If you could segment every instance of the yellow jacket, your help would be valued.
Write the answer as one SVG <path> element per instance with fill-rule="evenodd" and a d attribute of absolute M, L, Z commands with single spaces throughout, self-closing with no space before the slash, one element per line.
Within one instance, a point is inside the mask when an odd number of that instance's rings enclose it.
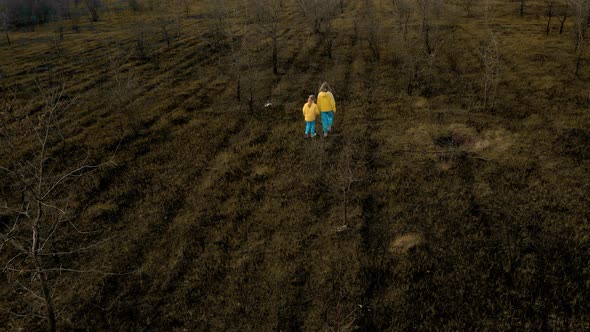
<path fill-rule="evenodd" d="M 303 107 L 303 112 L 305 120 L 306 121 L 315 121 L 317 116 L 319 116 L 320 113 L 316 103 L 312 103 L 311 108 L 306 102 Z"/>
<path fill-rule="evenodd" d="M 336 112 L 336 105 L 334 97 L 332 93 L 328 91 L 329 92 L 325 92 L 321 91 L 323 92 L 319 92 L 317 100 L 318 100 L 317 104 L 321 112 L 333 111 Z"/>

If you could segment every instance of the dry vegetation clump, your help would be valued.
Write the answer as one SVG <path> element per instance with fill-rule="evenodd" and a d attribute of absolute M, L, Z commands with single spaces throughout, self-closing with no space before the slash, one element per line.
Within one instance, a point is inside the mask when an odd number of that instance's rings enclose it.
<path fill-rule="evenodd" d="M 390 251 L 395 253 L 402 254 L 406 253 L 416 248 L 421 245 L 424 241 L 423 237 L 419 234 L 415 233 L 410 233 L 398 237 L 392 242 L 390 247 Z"/>
<path fill-rule="evenodd" d="M 0 330 L 44 330 L 50 320 L 42 290 L 43 270 L 69 268 L 89 273 L 47 270 L 45 282 L 53 291 L 57 330 L 379 330 L 590 330 L 590 286 L 588 220 L 590 213 L 588 51 L 586 1 L 351 0 L 213 1 L 34 1 L 46 4 L 70 4 L 67 15 L 52 14 L 35 21 L 26 11 L 12 17 L 17 1 L 0 1 L 0 230 L 30 249 L 14 260 L 20 251 L 0 236 L 0 299 Z M 43 250 L 32 250 L 30 217 L 12 210 L 39 199 L 26 188 L 38 178 L 38 123 L 45 123 L 48 105 L 68 105 L 52 121 L 55 125 L 46 154 L 47 171 L 56 174 L 87 164 L 114 162 L 87 177 L 75 177 L 53 195 L 42 233 L 46 237 L 68 201 L 67 220 Z M 326 139 L 303 140 L 302 104 L 325 80 L 331 84 L 338 104 L 333 133 Z M 29 252 L 42 254 L 42 265 L 30 269 Z M 4 169 L 20 169 L 9 175 Z"/>

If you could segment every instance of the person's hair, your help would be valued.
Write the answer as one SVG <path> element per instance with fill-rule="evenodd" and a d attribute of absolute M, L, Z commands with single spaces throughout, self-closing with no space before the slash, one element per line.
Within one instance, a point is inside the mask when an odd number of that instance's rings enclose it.
<path fill-rule="evenodd" d="M 330 87 L 327 82 L 323 82 L 320 87 L 320 91 L 326 92 L 331 90 Z"/>
<path fill-rule="evenodd" d="M 309 95 L 308 99 L 311 98 L 313 98 L 311 99 L 315 101 L 315 95 L 311 94 L 312 95 Z"/>

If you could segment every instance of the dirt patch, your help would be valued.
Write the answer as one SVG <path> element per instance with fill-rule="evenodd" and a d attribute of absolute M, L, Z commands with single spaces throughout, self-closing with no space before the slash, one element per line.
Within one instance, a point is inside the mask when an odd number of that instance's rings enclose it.
<path fill-rule="evenodd" d="M 489 158 L 496 158 L 502 156 L 513 144 L 515 138 L 512 133 L 502 128 L 480 132 L 478 132 L 473 128 L 460 124 L 454 124 L 442 130 L 442 134 L 432 136 L 432 141 L 434 145 L 443 148 L 451 148 L 484 155 Z"/>
<path fill-rule="evenodd" d="M 461 124 L 454 124 L 450 125 L 446 132 L 441 135 L 436 136 L 432 139 L 434 144 L 440 147 L 460 147 L 465 146 L 469 147 L 473 146 L 476 140 L 476 133 L 475 129 L 466 126 Z"/>
<path fill-rule="evenodd" d="M 422 235 L 417 233 L 409 233 L 398 237 L 393 240 L 390 245 L 390 252 L 400 254 L 408 253 L 409 251 L 413 250 L 419 246 L 424 243 L 424 239 Z"/>
<path fill-rule="evenodd" d="M 255 166 L 253 171 L 252 173 L 256 179 L 264 179 L 268 178 L 274 174 L 275 173 L 275 169 L 269 166 L 263 165 L 259 165 Z"/>
<path fill-rule="evenodd" d="M 436 129 L 431 126 L 421 124 L 416 127 L 409 128 L 405 133 L 409 143 L 416 146 L 432 146 L 432 138 L 431 133 Z"/>
<path fill-rule="evenodd" d="M 511 148 L 513 144 L 515 139 L 512 133 L 504 129 L 495 129 L 497 130 L 492 130 L 481 133 L 475 142 L 472 150 L 488 158 L 498 158 L 504 155 Z"/>
<path fill-rule="evenodd" d="M 418 109 L 421 109 L 428 108 L 429 104 L 429 102 L 427 98 L 421 97 L 417 97 L 415 101 L 414 102 L 414 107 Z"/>

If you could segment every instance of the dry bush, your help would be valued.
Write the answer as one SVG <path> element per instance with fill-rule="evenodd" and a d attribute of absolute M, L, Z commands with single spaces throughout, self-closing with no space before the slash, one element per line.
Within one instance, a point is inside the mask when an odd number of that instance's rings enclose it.
<path fill-rule="evenodd" d="M 282 16 L 284 10 L 282 0 L 249 0 L 247 5 L 251 10 L 251 16 L 257 27 L 257 32 L 259 35 L 270 39 L 272 52 L 272 58 L 271 62 L 273 74 L 278 75 L 278 71 L 279 33 L 282 28 Z"/>
<path fill-rule="evenodd" d="M 232 28 L 229 27 L 227 7 L 225 1 L 211 1 L 207 4 L 208 20 L 208 32 L 209 36 L 213 50 L 220 50 L 225 40 L 227 35 L 231 33 L 227 31 Z"/>
<path fill-rule="evenodd" d="M 21 313 L 27 317 L 37 317 L 47 321 L 48 331 L 56 331 L 59 309 L 58 302 L 63 286 L 59 282 L 61 275 L 68 272 L 84 273 L 89 271 L 78 270 L 68 258 L 78 256 L 99 246 L 101 242 L 93 241 L 98 233 L 85 232 L 76 227 L 76 215 L 72 207 L 81 178 L 106 166 L 110 163 L 92 163 L 87 156 L 59 156 L 59 152 L 65 150 L 66 143 L 60 123 L 64 112 L 75 104 L 76 98 L 65 99 L 63 86 L 49 87 L 39 84 L 39 91 L 46 103 L 36 116 L 26 117 L 12 123 L 6 132 L 0 137 L 5 148 L 0 151 L 4 161 L 0 165 L 0 175 L 4 184 L 0 189 L 0 210 L 2 214 L 0 220 L 0 251 L 3 262 L 2 272 L 6 273 L 9 282 L 21 296 L 26 309 Z M 7 101 L 4 106 L 6 112 L 14 113 L 14 103 Z"/>
<path fill-rule="evenodd" d="M 106 43 L 104 46 L 105 56 L 108 61 L 108 67 L 112 85 L 109 93 L 112 97 L 112 109 L 117 113 L 122 115 L 121 130 L 130 128 L 134 131 L 139 130 L 141 124 L 139 114 L 140 111 L 130 104 L 143 92 L 141 83 L 137 73 L 132 69 L 129 68 L 129 61 L 132 54 L 121 49 L 115 44 Z"/>
<path fill-rule="evenodd" d="M 102 5 L 102 4 L 101 0 L 85 0 L 85 2 L 91 22 L 97 22 L 99 19 L 99 10 L 101 9 Z"/>
<path fill-rule="evenodd" d="M 481 63 L 482 77 L 483 102 L 482 109 L 483 111 L 492 110 L 495 108 L 496 96 L 499 79 L 498 80 L 499 46 L 496 35 L 494 33 L 490 33 L 490 38 L 483 43 L 478 51 Z"/>
<path fill-rule="evenodd" d="M 382 28 L 378 15 L 376 11 L 375 5 L 367 6 L 367 10 L 363 20 L 365 24 L 363 28 L 365 38 L 368 44 L 371 51 L 372 55 L 375 60 L 379 60 L 381 57 L 381 51 L 383 35 Z"/>
<path fill-rule="evenodd" d="M 404 41 L 407 39 L 408 31 L 408 26 L 412 15 L 415 11 L 414 5 L 412 4 L 411 0 L 393 0 L 394 4 L 394 14 L 399 27 L 399 31 L 403 31 Z"/>
<path fill-rule="evenodd" d="M 575 42 L 575 75 L 579 77 L 583 56 L 584 58 L 585 47 L 587 43 L 586 36 L 588 28 L 590 24 L 590 1 L 586 0 L 568 0 L 574 12 L 575 17 L 575 21 L 574 26 L 576 39 Z"/>
<path fill-rule="evenodd" d="M 441 13 L 444 9 L 445 4 L 443 0 L 416 0 L 420 12 L 421 18 L 421 31 L 422 37 L 424 44 L 425 49 L 428 54 L 432 54 L 436 49 L 436 40 L 432 40 L 432 30 L 436 29 L 437 25 L 432 24 L 432 20 Z"/>
<path fill-rule="evenodd" d="M 338 13 L 339 4 L 339 0 L 297 0 L 298 8 L 305 18 L 305 22 L 310 25 L 310 27 L 315 34 L 322 35 L 329 35 L 332 29 L 332 22 Z"/>

